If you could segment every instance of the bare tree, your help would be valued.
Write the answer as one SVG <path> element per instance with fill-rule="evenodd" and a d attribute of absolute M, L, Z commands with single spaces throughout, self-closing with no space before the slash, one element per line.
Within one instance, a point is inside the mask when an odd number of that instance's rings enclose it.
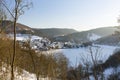
<path fill-rule="evenodd" d="M 84 65 L 85 73 L 86 74 L 87 74 L 86 78 L 88 79 L 86 80 L 89 80 L 89 76 L 92 74 L 95 80 L 98 80 L 98 74 L 102 79 L 102 67 L 96 68 L 96 67 L 103 62 L 101 60 L 103 56 L 102 55 L 100 51 L 101 51 L 101 48 L 99 47 L 89 47 L 88 52 L 89 53 L 82 54 L 80 55 L 81 59 L 81 64 Z"/>
<path fill-rule="evenodd" d="M 27 8 L 27 10 L 30 6 L 32 4 L 24 1 L 28 1 L 26 0 L 11 0 L 12 3 L 13 1 L 13 5 L 11 6 L 13 6 L 11 10 L 7 4 L 7 0 L 6 1 L 4 0 L 0 0 L 0 4 L 2 4 L 8 12 L 10 15 L 10 17 L 11 15 L 13 20 L 14 34 L 14 39 L 13 52 L 11 63 L 11 80 L 14 80 L 14 66 L 16 51 L 16 24 L 18 19 L 20 15 L 24 14 L 25 9 Z M 9 2 L 9 1 L 8 0 L 8 2 Z"/>

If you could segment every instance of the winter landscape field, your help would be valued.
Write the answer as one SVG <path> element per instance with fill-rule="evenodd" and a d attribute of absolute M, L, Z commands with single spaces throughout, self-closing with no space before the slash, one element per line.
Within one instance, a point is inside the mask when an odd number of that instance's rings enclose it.
<path fill-rule="evenodd" d="M 120 80 L 120 0 L 0 0 L 0 80 Z"/>

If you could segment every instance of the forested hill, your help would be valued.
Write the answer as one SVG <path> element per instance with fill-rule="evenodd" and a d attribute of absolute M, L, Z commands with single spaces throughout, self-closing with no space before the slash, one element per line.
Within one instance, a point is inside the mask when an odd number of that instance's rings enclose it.
<path fill-rule="evenodd" d="M 50 28 L 46 29 L 48 28 L 44 29 L 39 29 L 33 28 L 34 32 L 34 34 L 38 35 L 39 36 L 44 36 L 50 38 L 57 37 L 58 36 L 62 36 L 70 34 L 77 32 L 77 31 L 73 29 L 61 28 Z"/>

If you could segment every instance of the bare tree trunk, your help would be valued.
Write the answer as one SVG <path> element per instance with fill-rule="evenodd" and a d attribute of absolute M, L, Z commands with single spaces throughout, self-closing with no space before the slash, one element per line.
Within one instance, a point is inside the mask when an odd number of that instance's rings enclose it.
<path fill-rule="evenodd" d="M 14 65 L 16 52 L 16 21 L 15 19 L 14 26 L 14 39 L 13 52 L 12 58 L 11 69 L 11 80 L 14 80 Z"/>
<path fill-rule="evenodd" d="M 18 12 L 17 10 L 17 2 L 15 6 L 16 6 L 15 8 L 15 12 L 14 23 L 13 27 L 14 25 L 14 38 L 13 51 L 12 59 L 11 66 L 11 80 L 14 80 L 14 65 L 16 53 L 16 25 Z"/>

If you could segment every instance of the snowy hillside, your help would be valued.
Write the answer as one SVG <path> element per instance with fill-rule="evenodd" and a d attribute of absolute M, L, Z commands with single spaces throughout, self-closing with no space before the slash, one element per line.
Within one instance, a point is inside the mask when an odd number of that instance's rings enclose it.
<path fill-rule="evenodd" d="M 115 46 L 120 46 L 120 34 L 113 34 L 108 36 L 107 36 L 99 39 L 94 42 L 96 44 L 106 45 Z"/>
<path fill-rule="evenodd" d="M 81 59 L 79 59 L 83 57 L 87 59 L 89 60 L 87 61 L 91 61 L 90 50 L 90 49 L 92 50 L 94 57 L 95 55 L 99 56 L 98 58 L 104 62 L 105 62 L 110 55 L 114 53 L 113 52 L 116 48 L 120 48 L 119 47 L 111 46 L 101 45 L 97 45 L 93 44 L 92 46 L 84 47 L 77 48 L 67 49 L 59 49 L 47 51 L 49 54 L 49 52 L 56 53 L 63 53 L 70 61 L 71 65 L 75 65 L 77 61 L 78 64 Z M 17 34 L 16 40 L 17 39 L 19 41 L 26 41 L 30 39 L 31 40 L 31 44 L 30 42 L 32 48 L 36 49 L 45 48 L 43 49 L 47 48 L 49 48 L 45 46 L 49 46 L 53 47 L 57 45 L 59 46 L 57 47 L 62 47 L 64 44 L 59 42 L 55 42 L 51 43 L 47 38 L 44 38 L 36 36 L 35 35 L 31 36 L 28 34 Z M 89 35 L 89 39 L 92 40 L 94 40 L 101 37 L 94 34 L 90 34 L 92 35 Z M 66 44 L 73 45 L 75 45 L 69 42 L 67 43 Z M 12 36 L 14 35 L 9 35 Z M 97 51 L 99 52 L 96 52 Z"/>
<path fill-rule="evenodd" d="M 68 68 L 69 66 L 76 67 L 79 65 L 85 66 L 85 63 L 89 63 L 91 67 L 92 65 L 93 67 L 93 63 L 92 58 L 95 59 L 97 59 L 98 63 L 100 63 L 100 64 L 105 62 L 114 52 L 116 48 L 119 49 L 120 49 L 120 47 L 114 46 L 101 45 L 95 44 L 95 43 L 90 45 L 84 46 L 78 46 L 77 48 L 77 44 L 70 42 L 51 42 L 49 39 L 41 37 L 35 35 L 25 34 L 17 34 L 16 36 L 16 40 L 20 42 L 23 42 L 24 45 L 24 42 L 30 41 L 30 46 L 38 52 L 40 51 L 40 55 L 42 50 L 43 54 L 48 55 L 52 53 L 52 54 L 56 56 L 56 55 L 63 54 L 69 61 L 69 63 Z M 31 80 L 35 80 L 35 76 L 34 74 L 30 74 L 29 72 L 24 71 L 24 74 L 20 76 L 22 76 L 22 78 Z M 89 33 L 87 36 L 87 39 L 91 41 L 97 40 L 98 39 L 102 37 L 93 33 Z M 113 69 L 109 68 L 111 69 L 105 69 L 103 73 L 105 74 L 106 78 L 111 74 L 107 73 L 110 71 L 113 72 Z M 13 34 L 10 34 L 7 36 L 13 39 Z M 94 80 L 91 74 L 90 79 L 90 80 Z M 44 78 L 46 79 L 42 79 L 45 80 L 49 80 L 48 78 Z"/>
<path fill-rule="evenodd" d="M 19 41 L 26 41 L 31 40 L 32 41 L 36 39 L 40 39 L 40 40 L 44 38 L 36 36 L 35 35 L 27 34 L 16 34 L 16 40 Z M 13 34 L 9 34 L 8 36 L 13 39 L 14 34 L 13 36 Z"/>
<path fill-rule="evenodd" d="M 39 50 L 47 50 L 48 46 L 50 45 L 50 41 L 46 38 L 40 37 L 35 35 L 27 34 L 16 34 L 16 40 L 19 41 L 19 42 L 24 44 L 24 42 L 28 42 L 29 40 L 31 48 Z M 13 34 L 9 34 L 8 36 L 13 39 Z"/>
<path fill-rule="evenodd" d="M 97 39 L 103 37 L 113 34 L 114 34 L 117 29 L 116 27 L 105 27 L 101 28 L 98 28 L 86 31 L 77 32 L 70 34 L 67 35 L 54 37 L 52 40 L 57 41 L 63 41 L 61 42 L 69 41 L 73 41 L 74 39 L 74 42 L 79 43 L 83 43 L 88 42 L 92 40 L 92 41 Z"/>
<path fill-rule="evenodd" d="M 28 41 L 32 42 L 30 44 L 32 48 L 36 50 L 39 49 L 47 49 L 48 47 L 49 46 L 56 47 L 56 45 L 61 48 L 63 49 L 51 49 L 47 51 L 43 51 L 43 53 L 47 55 L 52 53 L 53 55 L 57 55 L 61 54 L 65 55 L 68 59 L 69 61 L 69 65 L 67 66 L 71 66 L 75 67 L 79 65 L 80 64 L 84 66 L 85 63 L 89 63 L 92 67 L 93 63 L 92 60 L 92 56 L 90 55 L 93 55 L 93 58 L 98 60 L 100 64 L 101 63 L 104 63 L 109 57 L 110 56 L 111 56 L 116 48 L 119 48 L 120 49 L 119 47 L 113 46 L 100 45 L 94 44 L 84 47 L 74 48 L 76 47 L 72 48 L 68 48 L 66 50 L 66 48 L 64 49 L 62 48 L 64 44 L 59 42 L 52 42 L 46 38 L 40 37 L 33 35 L 32 36 L 29 34 L 17 34 L 16 37 L 17 41 L 23 42 Z M 21 78 L 20 76 L 19 79 L 17 80 L 21 80 L 24 79 L 35 80 L 35 75 L 33 74 L 28 73 L 30 72 L 23 71 L 25 72 L 21 75 L 22 77 L 22 79 Z M 88 37 L 90 40 L 94 40 L 100 38 L 100 36 L 93 34 L 89 34 Z M 73 46 L 76 44 L 69 42 L 64 43 L 68 46 L 69 43 L 69 47 Z M 104 72 L 104 73 L 107 77 L 107 75 L 111 75 L 106 72 L 111 71 L 111 69 L 109 70 L 106 69 Z M 9 37 L 13 39 L 13 34 L 9 34 Z M 44 78 L 46 79 L 42 79 L 45 80 L 49 80 L 48 78 Z M 93 80 L 92 77 L 93 76 L 90 76 L 91 80 Z"/>
<path fill-rule="evenodd" d="M 88 33 L 87 38 L 89 39 L 87 40 L 93 41 L 98 39 L 102 37 L 93 33 Z"/>
<path fill-rule="evenodd" d="M 31 45 L 32 49 L 34 49 L 38 51 L 45 50 L 46 51 L 47 50 L 54 49 L 58 49 L 73 48 L 78 48 L 83 44 L 76 44 L 78 43 L 67 41 L 69 42 L 57 42 L 51 41 L 45 37 L 43 37 L 45 38 L 41 37 L 35 35 L 27 34 L 16 34 L 16 40 L 20 42 L 22 44 L 29 41 L 30 43 L 30 47 Z M 9 34 L 8 37 L 12 39 L 13 39 L 13 34 Z"/>

